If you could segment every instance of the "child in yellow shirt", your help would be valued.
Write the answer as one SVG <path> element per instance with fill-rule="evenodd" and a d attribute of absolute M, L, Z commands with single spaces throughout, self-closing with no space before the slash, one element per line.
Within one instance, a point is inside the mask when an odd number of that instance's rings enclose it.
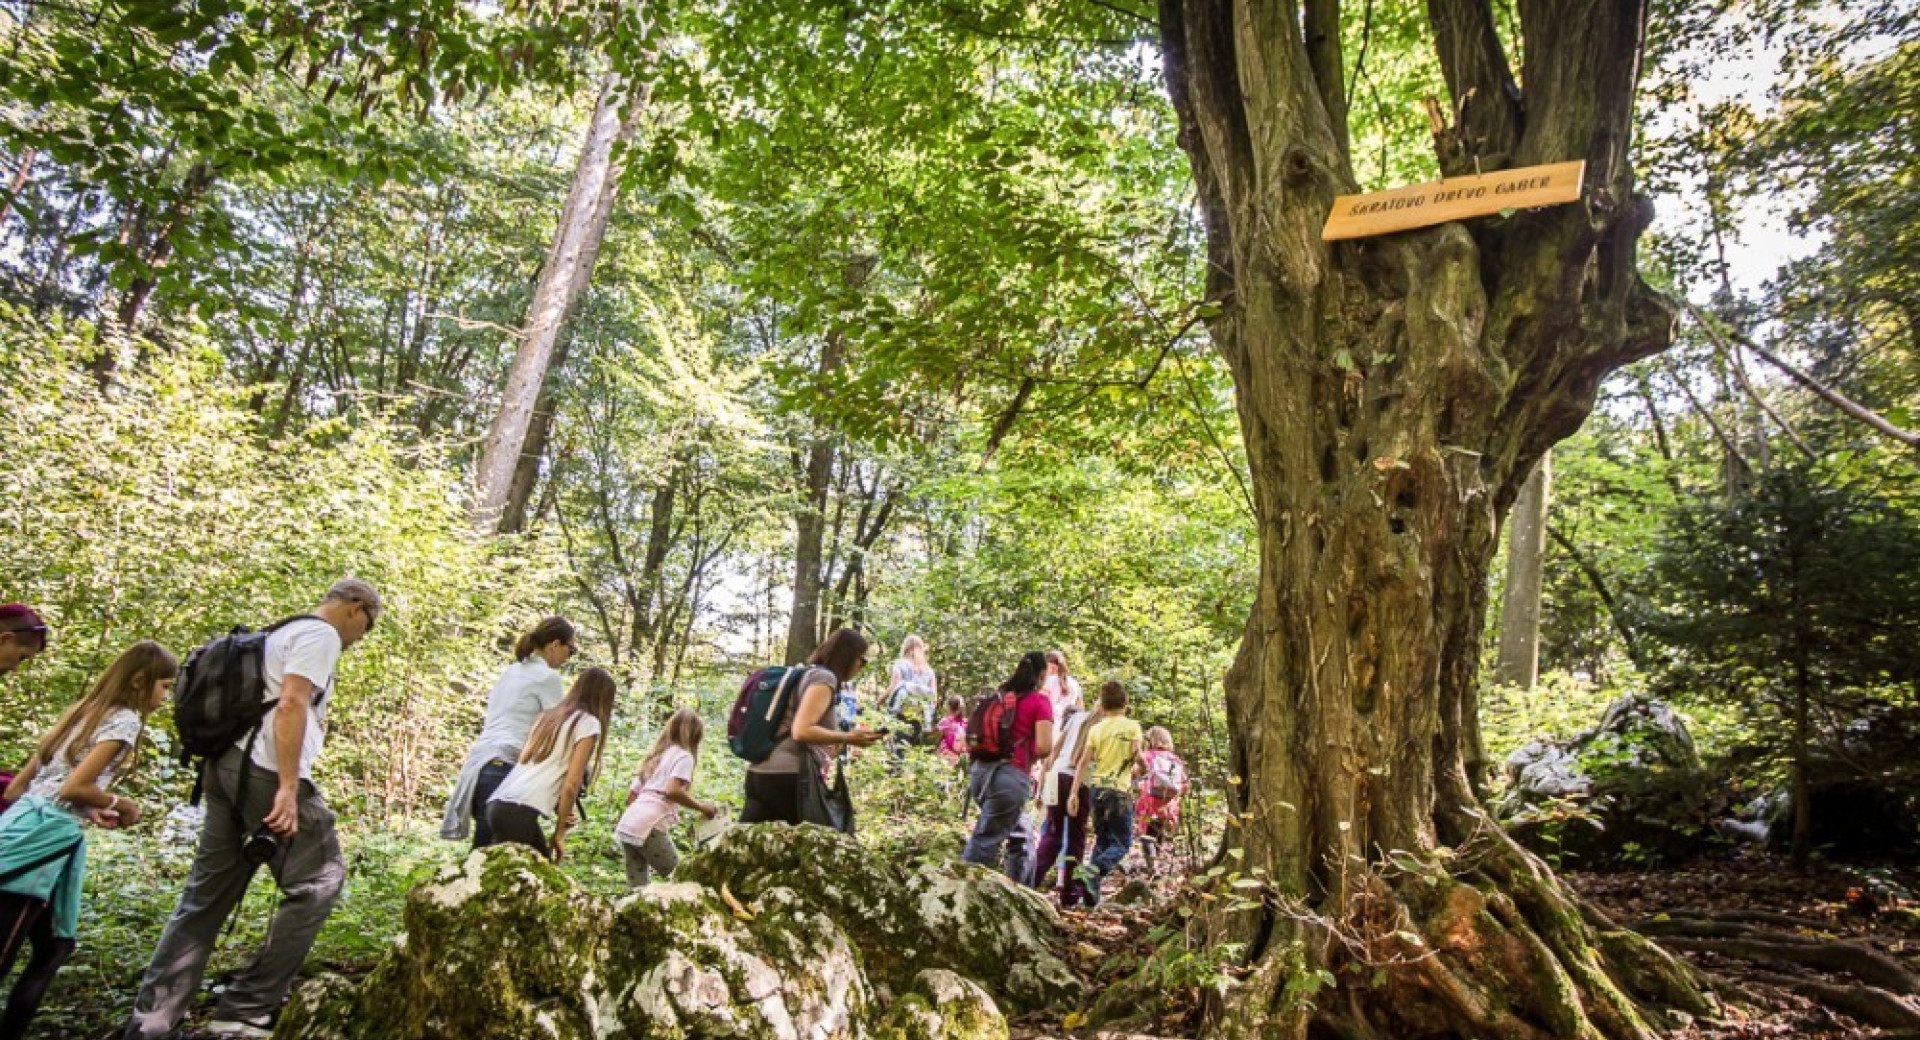
<path fill-rule="evenodd" d="M 1097 905 L 1103 881 L 1125 858 L 1133 838 L 1132 791 L 1139 769 L 1143 734 L 1139 723 L 1127 716 L 1128 700 L 1123 684 L 1109 680 L 1100 688 L 1100 717 L 1092 722 L 1078 755 L 1067 812 L 1069 817 L 1077 814 L 1083 787 L 1087 787 L 1093 800 L 1091 818 L 1096 847 L 1088 863 L 1094 875 L 1087 880 L 1088 893 Z"/>

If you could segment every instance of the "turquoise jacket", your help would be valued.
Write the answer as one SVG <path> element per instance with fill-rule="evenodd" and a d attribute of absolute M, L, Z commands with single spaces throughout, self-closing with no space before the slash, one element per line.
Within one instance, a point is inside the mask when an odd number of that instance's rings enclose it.
<path fill-rule="evenodd" d="M 84 875 L 85 847 L 81 825 L 74 815 L 42 798 L 30 795 L 19 800 L 0 819 L 0 878 L 23 865 L 52 856 L 50 861 L 0 885 L 1 890 L 47 902 L 51 917 L 55 936 L 70 939 L 76 936 Z M 68 848 L 72 854 L 57 855 Z"/>

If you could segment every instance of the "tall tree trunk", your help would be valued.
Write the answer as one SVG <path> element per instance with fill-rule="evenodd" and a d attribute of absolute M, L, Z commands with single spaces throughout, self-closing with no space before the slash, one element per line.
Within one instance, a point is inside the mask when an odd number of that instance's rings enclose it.
<path fill-rule="evenodd" d="M 1503 596 L 1496 681 L 1531 690 L 1538 680 L 1543 570 L 1546 542 L 1547 513 L 1551 492 L 1551 455 L 1544 455 L 1524 484 L 1507 521 L 1507 573 Z"/>
<path fill-rule="evenodd" d="M 474 519 L 484 529 L 498 531 L 504 518 L 511 486 L 562 329 L 587 287 L 616 198 L 621 165 L 614 146 L 631 141 L 649 92 L 615 75 L 604 86 L 593 113 L 569 193 L 548 254 L 543 263 L 496 417 L 489 431 L 476 472 Z"/>
<path fill-rule="evenodd" d="M 1629 143 L 1644 16 L 1639 3 L 1519 2 L 1529 94 L 1521 100 L 1486 0 L 1430 0 L 1432 28 L 1458 122 L 1436 141 L 1446 173 L 1585 158 L 1588 188 L 1580 204 L 1342 244 L 1318 238 L 1335 196 L 1355 189 L 1334 113 L 1336 67 L 1308 47 L 1298 4 L 1249 0 L 1161 0 L 1164 67 L 1208 232 L 1207 297 L 1222 307 L 1208 329 L 1232 376 L 1253 485 L 1260 564 L 1256 601 L 1227 684 L 1232 769 L 1230 860 L 1257 883 L 1259 897 L 1207 915 L 1206 939 L 1242 943 L 1251 972 L 1218 1012 L 1216 1030 L 1232 1037 L 1473 1037 L 1651 1040 L 1654 1005 L 1708 1008 L 1685 968 L 1585 905 L 1488 819 L 1465 769 L 1477 706 L 1475 680 L 1499 520 L 1542 455 L 1582 423 L 1607 372 L 1671 343 L 1672 309 L 1637 277 L 1634 248 L 1651 208 L 1632 188 Z M 1338 23 L 1338 0 L 1310 0 L 1316 27 Z"/>
<path fill-rule="evenodd" d="M 785 648 L 785 661 L 790 664 L 803 660 L 818 646 L 821 636 L 818 630 L 824 581 L 826 510 L 836 457 L 836 440 L 833 432 L 817 421 L 803 464 L 799 471 L 802 499 L 796 518 L 794 571 L 791 586 L 792 602 Z M 816 386 L 829 386 L 844 363 L 844 338 L 837 330 L 826 335 L 816 373 Z M 874 270 L 875 258 L 862 255 L 849 259 L 842 273 L 843 282 L 852 291 L 862 288 Z"/>
<path fill-rule="evenodd" d="M 1811 680 L 1808 665 L 1806 648 L 1802 645 L 1795 645 L 1795 678 L 1791 720 L 1791 775 L 1793 812 L 1790 857 L 1792 868 L 1797 873 L 1805 873 L 1809 866 L 1812 842 L 1812 828 L 1809 769 Z"/>
<path fill-rule="evenodd" d="M 215 171 L 209 163 L 200 160 L 191 166 L 165 214 L 150 228 L 144 215 L 126 232 L 128 243 L 139 258 L 139 271 L 131 281 L 116 312 L 116 321 L 121 330 L 130 332 L 135 329 L 174 250 L 176 233 L 190 217 L 215 179 Z M 112 382 L 119 361 L 118 351 L 110 345 L 105 345 L 90 367 L 102 387 Z"/>
<path fill-rule="evenodd" d="M 37 150 L 30 147 L 23 150 L 18 158 L 15 172 L 9 183 L 4 199 L 0 199 L 0 224 L 4 223 L 11 214 L 13 206 L 30 178 L 32 168 L 37 159 Z"/>
<path fill-rule="evenodd" d="M 541 389 L 530 424 L 524 448 L 517 457 L 505 504 L 497 528 L 499 534 L 518 533 L 526 527 L 528 512 L 552 435 L 555 416 L 559 405 L 557 384 L 549 379 Z M 550 368 L 556 371 L 564 367 L 573 337 L 569 334 L 561 340 L 554 353 Z"/>
<path fill-rule="evenodd" d="M 786 663 L 791 664 L 806 659 L 819 644 L 818 627 L 823 586 L 824 539 L 827 521 L 826 508 L 835 454 L 835 442 L 823 432 L 816 435 L 809 447 L 802 476 L 803 499 L 795 521 L 795 549 L 793 578 L 791 584 L 792 603 L 785 649 Z"/>

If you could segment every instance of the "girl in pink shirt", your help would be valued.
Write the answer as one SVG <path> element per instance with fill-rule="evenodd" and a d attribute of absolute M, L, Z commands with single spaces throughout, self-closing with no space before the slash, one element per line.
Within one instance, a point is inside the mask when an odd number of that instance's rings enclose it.
<path fill-rule="evenodd" d="M 964 701 L 958 696 L 950 696 L 947 701 L 947 715 L 936 726 L 942 738 L 936 750 L 939 755 L 950 763 L 957 763 L 965 754 L 965 732 L 967 723 Z"/>
<path fill-rule="evenodd" d="M 683 708 L 675 712 L 641 766 L 629 792 L 628 805 L 615 830 L 630 887 L 638 888 L 649 884 L 653 871 L 670 875 L 680 860 L 669 831 L 678 819 L 678 806 L 686 806 L 713 820 L 720 809 L 713 803 L 700 801 L 691 794 L 691 785 L 705 726 L 695 710 Z"/>

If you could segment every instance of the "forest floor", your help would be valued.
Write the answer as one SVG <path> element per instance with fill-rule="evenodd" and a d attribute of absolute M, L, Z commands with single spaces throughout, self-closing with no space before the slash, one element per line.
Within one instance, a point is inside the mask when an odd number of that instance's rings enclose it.
<path fill-rule="evenodd" d="M 1817 865 L 1805 874 L 1794 874 L 1782 857 L 1742 854 L 1700 861 L 1681 868 L 1645 872 L 1571 873 L 1563 876 L 1621 924 L 1673 919 L 1694 910 L 1716 918 L 1775 918 L 1778 928 L 1793 934 L 1867 947 L 1920 974 L 1920 869 Z M 1776 1037 L 1812 1040 L 1920 1036 L 1913 1031 L 1896 1033 L 1875 1029 L 1790 989 L 1788 979 L 1850 989 L 1860 986 L 1857 978 L 1776 961 L 1761 962 L 1704 951 L 1688 951 L 1681 955 L 1711 976 L 1728 1012 L 1720 1023 L 1702 1023 L 1674 1034 L 1675 1040 L 1757 1040 Z M 1805 922 L 1796 929 L 1786 919 Z"/>
<path fill-rule="evenodd" d="M 1821 864 L 1802 876 L 1792 873 L 1783 858 L 1756 854 L 1736 854 L 1658 870 L 1599 873 L 1567 872 L 1561 876 L 1616 921 L 1628 925 L 1701 915 L 1703 919 L 1765 917 L 1768 931 L 1785 931 L 1807 940 L 1828 940 L 1870 948 L 1920 975 L 1920 869 L 1868 868 Z M 1706 973 L 1726 1012 L 1719 1021 L 1695 1023 L 1672 1031 L 1669 1040 L 1920 1040 L 1920 1032 L 1878 1030 L 1793 990 L 1791 981 L 1857 990 L 1862 981 L 1843 972 L 1823 971 L 1776 961 L 1756 962 L 1707 951 L 1685 951 L 1678 954 Z M 1109 965 L 1147 954 L 1158 915 L 1146 905 L 1110 905 L 1094 911 L 1065 913 L 1069 951 L 1104 951 Z M 1159 1040 L 1194 1036 L 1200 1021 L 1197 990 L 1157 1022 L 1140 1024 L 1135 1031 L 1069 1029 L 1057 1018 L 1033 1017 L 1014 1023 L 1013 1040 Z M 1095 962 L 1080 964 L 1098 979 L 1109 972 Z M 1178 886 L 1175 879 L 1160 881 L 1163 896 Z"/>

